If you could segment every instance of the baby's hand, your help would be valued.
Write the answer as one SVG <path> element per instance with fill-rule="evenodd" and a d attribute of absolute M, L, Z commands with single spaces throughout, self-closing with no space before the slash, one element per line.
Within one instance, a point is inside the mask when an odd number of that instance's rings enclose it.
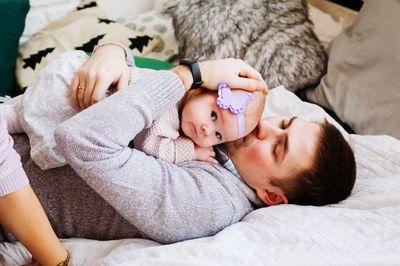
<path fill-rule="evenodd" d="M 215 153 L 212 147 L 205 148 L 195 145 L 195 151 L 194 160 L 204 161 L 216 164 L 218 164 L 218 162 L 215 158 Z"/>

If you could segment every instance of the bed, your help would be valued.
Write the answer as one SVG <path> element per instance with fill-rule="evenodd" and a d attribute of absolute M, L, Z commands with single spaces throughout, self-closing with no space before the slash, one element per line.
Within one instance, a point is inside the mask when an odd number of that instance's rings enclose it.
<path fill-rule="evenodd" d="M 337 126 L 346 137 L 354 150 L 357 164 L 357 179 L 353 192 L 349 198 L 337 204 L 321 207 L 286 205 L 262 208 L 252 212 L 243 218 L 241 222 L 226 228 L 215 236 L 190 240 L 168 245 L 162 245 L 153 241 L 141 239 L 129 239 L 109 241 L 99 241 L 84 239 L 64 239 L 63 243 L 70 250 L 74 265 L 400 265 L 400 140 L 392 136 L 380 134 L 350 134 L 318 105 L 304 101 L 283 86 L 272 89 L 268 98 L 264 115 L 298 116 L 310 120 L 319 120 L 326 118 Z M 337 21 L 331 19 L 321 8 L 311 9 L 311 16 L 327 46 L 332 39 L 342 31 L 346 24 L 351 23 L 356 15 L 352 10 L 345 14 L 345 20 Z M 21 265 L 28 260 L 29 254 L 20 243 L 1 243 L 0 248 L 0 265 Z M 312 98 L 315 103 L 317 98 Z"/>

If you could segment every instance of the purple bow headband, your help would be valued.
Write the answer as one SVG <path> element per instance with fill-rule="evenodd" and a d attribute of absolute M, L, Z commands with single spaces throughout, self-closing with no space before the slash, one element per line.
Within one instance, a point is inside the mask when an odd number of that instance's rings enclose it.
<path fill-rule="evenodd" d="M 237 115 L 238 125 L 238 137 L 240 138 L 245 135 L 245 120 L 243 114 L 245 109 L 254 99 L 254 95 L 251 93 L 247 93 L 233 94 L 227 83 L 218 83 L 218 97 L 216 101 L 217 105 L 222 109 L 229 109 L 233 113 Z"/>

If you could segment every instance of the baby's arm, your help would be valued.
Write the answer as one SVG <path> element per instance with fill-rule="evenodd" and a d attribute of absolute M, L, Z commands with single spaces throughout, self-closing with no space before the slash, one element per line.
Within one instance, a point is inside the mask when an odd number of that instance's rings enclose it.
<path fill-rule="evenodd" d="M 215 158 L 215 153 L 212 147 L 200 147 L 196 145 L 195 146 L 195 154 L 193 160 L 204 161 L 216 164 L 218 164 L 218 162 Z"/>
<path fill-rule="evenodd" d="M 168 162 L 175 163 L 194 160 L 203 161 L 207 161 L 213 163 L 218 164 L 218 162 L 215 158 L 215 153 L 212 147 L 205 148 L 195 145 L 192 140 L 184 136 L 179 136 L 175 138 L 149 134 L 149 130 L 145 130 L 136 137 L 135 142 L 135 148 L 141 150 L 147 154 L 164 160 Z"/>
<path fill-rule="evenodd" d="M 165 112 L 162 116 L 155 120 L 150 128 L 145 129 L 135 137 L 134 144 L 135 148 L 155 157 L 171 163 L 176 163 L 193 160 L 206 161 L 213 163 L 219 163 L 214 159 L 215 154 L 212 147 L 206 148 L 199 147 L 194 144 L 192 140 L 184 136 L 179 135 L 179 131 L 180 123 L 177 108 L 171 108 Z"/>
<path fill-rule="evenodd" d="M 194 159 L 195 151 L 194 145 L 192 141 L 189 139 L 185 137 L 180 136 L 176 139 L 168 139 L 164 138 L 160 147 L 162 152 L 160 153 L 163 155 L 169 154 L 173 154 L 174 155 L 174 159 L 173 163 L 177 163 L 186 161 L 190 161 Z"/>
<path fill-rule="evenodd" d="M 138 134 L 134 142 L 135 148 L 141 150 L 147 154 L 171 163 L 176 163 L 193 160 L 195 155 L 195 150 L 193 142 L 190 139 L 176 135 L 177 136 L 165 136 L 168 134 L 164 134 L 160 135 L 154 133 L 154 124 L 153 127 L 145 130 Z"/>
<path fill-rule="evenodd" d="M 7 124 L 7 129 L 10 134 L 16 134 L 23 133 L 24 131 L 18 119 L 18 117 L 17 113 L 14 107 L 22 102 L 22 97 L 25 95 L 21 95 L 17 96 L 2 104 L 0 104 L 0 112 L 2 113 Z"/>
<path fill-rule="evenodd" d="M 145 129 L 136 136 L 134 140 L 134 144 L 135 148 L 155 157 L 171 163 L 176 163 L 193 160 L 195 153 L 194 145 L 192 141 L 185 137 L 181 137 L 179 134 L 180 121 L 177 107 L 175 106 L 167 110 L 157 119 L 153 121 L 151 127 Z"/>

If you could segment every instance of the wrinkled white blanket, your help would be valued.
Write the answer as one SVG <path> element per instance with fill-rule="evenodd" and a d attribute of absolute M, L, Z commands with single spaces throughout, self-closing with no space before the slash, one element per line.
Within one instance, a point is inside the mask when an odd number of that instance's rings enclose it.
<path fill-rule="evenodd" d="M 75 265 L 289 265 L 400 265 L 400 141 L 388 136 L 369 136 L 349 135 L 349 140 L 355 152 L 358 170 L 356 184 L 351 196 L 338 204 L 321 207 L 286 205 L 263 208 L 250 213 L 240 222 L 227 228 L 213 237 L 191 240 L 169 245 L 161 245 L 152 241 L 140 239 L 132 239 L 112 241 L 98 241 L 79 239 L 65 239 L 64 243 L 71 252 Z M 319 119 L 324 116 L 323 111 L 317 106 L 302 102 L 296 96 L 282 88 L 271 91 L 267 105 L 266 115 L 279 114 L 289 116 L 296 114 L 307 119 Z M 21 244 L 0 244 L 0 265 L 18 265 L 26 262 L 29 255 Z"/>

